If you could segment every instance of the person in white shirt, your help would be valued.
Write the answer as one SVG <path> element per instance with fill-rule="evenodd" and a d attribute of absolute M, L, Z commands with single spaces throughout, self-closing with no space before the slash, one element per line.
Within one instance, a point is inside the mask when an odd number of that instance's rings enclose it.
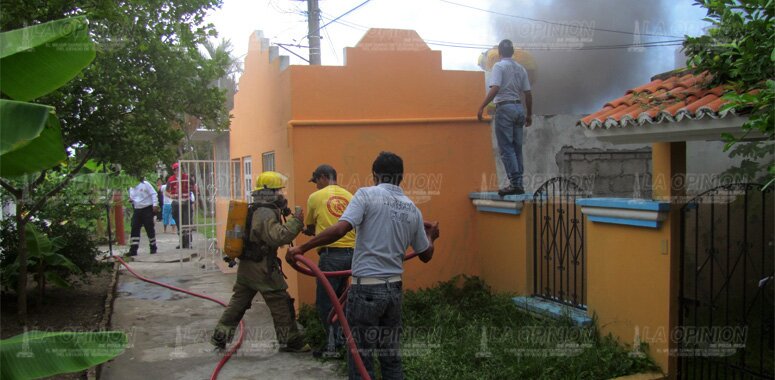
<path fill-rule="evenodd" d="M 141 227 L 144 227 L 150 243 L 150 253 L 155 254 L 157 250 L 155 235 L 154 220 L 154 213 L 158 211 L 159 207 L 158 203 L 157 192 L 147 180 L 143 179 L 139 184 L 134 187 L 129 189 L 129 195 L 132 202 L 133 212 L 131 227 L 130 250 L 128 256 L 136 256 L 139 245 Z"/>

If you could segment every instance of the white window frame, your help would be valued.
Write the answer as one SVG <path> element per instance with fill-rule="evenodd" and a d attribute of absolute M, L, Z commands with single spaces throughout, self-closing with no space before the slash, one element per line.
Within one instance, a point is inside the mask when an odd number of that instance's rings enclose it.
<path fill-rule="evenodd" d="M 243 174 L 244 182 L 245 198 L 247 201 L 251 201 L 252 183 L 253 185 L 252 178 L 252 160 L 251 156 L 245 156 L 242 160 Z"/>

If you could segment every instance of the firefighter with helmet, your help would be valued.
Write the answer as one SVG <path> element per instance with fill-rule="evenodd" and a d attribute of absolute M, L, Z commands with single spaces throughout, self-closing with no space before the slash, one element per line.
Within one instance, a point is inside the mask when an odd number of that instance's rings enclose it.
<path fill-rule="evenodd" d="M 311 349 L 305 344 L 296 324 L 294 302 L 287 291 L 288 287 L 281 269 L 281 263 L 277 256 L 277 251 L 279 247 L 290 243 L 303 230 L 303 213 L 300 208 L 292 215 L 282 191 L 287 180 L 281 173 L 267 171 L 260 174 L 256 180 L 256 189 L 251 193 L 252 201 L 248 208 L 243 252 L 240 256 L 236 282 L 233 289 L 234 292 L 214 331 L 210 342 L 221 350 L 232 340 L 236 329 L 245 312 L 249 309 L 256 293 L 260 292 L 271 312 L 277 338 L 282 352 L 306 352 Z M 282 222 L 285 216 L 289 216 L 286 222 Z"/>

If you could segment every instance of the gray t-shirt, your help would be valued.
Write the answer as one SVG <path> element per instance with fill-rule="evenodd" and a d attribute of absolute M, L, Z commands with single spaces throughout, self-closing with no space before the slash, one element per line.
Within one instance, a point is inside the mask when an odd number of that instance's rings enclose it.
<path fill-rule="evenodd" d="M 383 278 L 403 274 L 403 257 L 409 245 L 417 252 L 422 252 L 428 249 L 430 244 L 424 230 L 423 219 L 420 211 L 409 198 L 405 196 L 401 188 L 391 184 L 380 184 L 377 186 L 361 188 L 355 194 L 340 219 L 351 224 L 356 229 L 356 241 L 352 264 L 352 275 L 358 277 L 376 277 Z"/>
<path fill-rule="evenodd" d="M 494 99 L 495 103 L 505 101 L 520 100 L 520 92 L 530 91 L 530 85 L 525 68 L 511 58 L 501 58 L 493 67 L 490 77 L 490 86 L 499 86 L 500 88 Z"/>

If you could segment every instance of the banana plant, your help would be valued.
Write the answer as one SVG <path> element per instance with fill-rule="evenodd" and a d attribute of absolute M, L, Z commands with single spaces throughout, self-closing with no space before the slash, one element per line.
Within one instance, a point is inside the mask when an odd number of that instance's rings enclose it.
<path fill-rule="evenodd" d="M 61 87 L 81 72 L 96 57 L 96 47 L 89 34 L 88 23 L 85 17 L 79 16 L 38 24 L 28 27 L 0 33 L 0 123 L 0 185 L 14 197 L 17 206 L 16 225 L 19 236 L 18 254 L 19 264 L 17 291 L 18 314 L 21 321 L 26 324 L 27 240 L 25 227 L 36 211 L 43 207 L 45 197 L 31 205 L 27 201 L 27 188 L 31 189 L 46 177 L 41 174 L 37 180 L 29 181 L 26 176 L 54 167 L 67 158 L 59 121 L 53 107 L 31 102 Z M 64 188 L 67 181 L 59 185 Z"/>
<path fill-rule="evenodd" d="M 39 293 L 38 301 L 41 302 L 45 294 L 45 287 L 48 282 L 59 287 L 69 288 L 72 285 L 58 273 L 63 270 L 70 274 L 79 274 L 82 272 L 70 259 L 56 252 L 63 247 L 63 240 L 58 237 L 50 238 L 43 233 L 33 224 L 26 224 L 26 241 L 28 250 L 27 265 L 35 275 Z M 3 281 L 4 285 L 9 285 L 16 281 L 18 274 L 18 269 L 21 264 L 18 255 L 16 261 L 7 267 L 3 272 Z"/>
<path fill-rule="evenodd" d="M 116 331 L 82 332 L 52 332 L 30 331 L 19 335 L 0 341 L 0 378 L 7 379 L 33 379 L 66 373 L 79 372 L 112 359 L 121 354 L 126 348 L 128 339 L 124 332 Z"/>

